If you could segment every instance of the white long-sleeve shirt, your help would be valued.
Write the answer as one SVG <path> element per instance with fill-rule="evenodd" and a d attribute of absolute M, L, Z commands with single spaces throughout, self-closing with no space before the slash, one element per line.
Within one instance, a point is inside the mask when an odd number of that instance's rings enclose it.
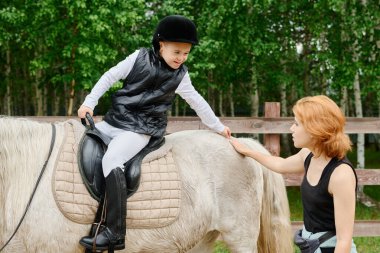
<path fill-rule="evenodd" d="M 195 89 L 191 82 L 191 80 L 188 72 L 187 71 L 175 92 L 181 96 L 197 114 L 205 125 L 211 129 L 219 133 L 224 130 L 224 126 L 216 116 L 209 105 L 205 100 Z M 88 107 L 93 110 L 98 103 L 101 96 L 106 92 L 118 81 L 126 78 L 132 69 L 140 50 L 137 50 L 123 60 L 103 74 L 93 88 L 90 94 L 86 96 L 83 105 Z"/>

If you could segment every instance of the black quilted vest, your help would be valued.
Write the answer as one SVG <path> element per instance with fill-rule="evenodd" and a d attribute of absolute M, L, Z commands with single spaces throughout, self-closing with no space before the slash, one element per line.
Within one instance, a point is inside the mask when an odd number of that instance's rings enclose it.
<path fill-rule="evenodd" d="M 112 108 L 104 115 L 104 120 L 111 125 L 119 128 L 156 137 L 162 137 L 165 133 L 167 122 L 167 111 L 170 109 L 175 97 L 175 91 L 179 85 L 187 71 L 187 67 L 183 65 L 178 69 L 173 69 L 168 66 L 163 59 L 158 57 L 152 49 L 141 48 L 138 55 L 135 63 L 131 71 L 124 81 L 122 88 L 115 92 L 112 96 Z"/>

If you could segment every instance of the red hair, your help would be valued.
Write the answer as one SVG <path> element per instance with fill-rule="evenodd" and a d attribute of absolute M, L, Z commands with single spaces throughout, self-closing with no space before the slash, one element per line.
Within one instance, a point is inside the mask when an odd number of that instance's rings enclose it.
<path fill-rule="evenodd" d="M 317 96 L 311 96 L 303 98 L 297 101 L 293 108 L 294 114 L 310 135 L 314 141 L 313 146 L 316 158 L 317 157 L 323 154 L 329 157 L 337 157 L 341 159 L 345 156 L 347 152 L 351 150 L 351 142 L 347 134 L 344 133 L 344 129 L 346 120 L 342 112 L 335 102 L 326 96 L 322 95 Z"/>

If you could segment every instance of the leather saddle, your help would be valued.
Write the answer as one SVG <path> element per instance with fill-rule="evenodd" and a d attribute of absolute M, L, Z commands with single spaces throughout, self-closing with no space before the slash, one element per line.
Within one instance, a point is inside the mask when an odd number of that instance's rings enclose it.
<path fill-rule="evenodd" d="M 78 167 L 84 183 L 91 196 L 98 201 L 104 196 L 105 190 L 105 180 L 102 168 L 102 159 L 107 149 L 108 145 L 111 140 L 109 137 L 105 136 L 97 129 L 91 116 L 87 112 L 86 118 L 89 123 L 87 126 L 85 118 L 80 120 L 86 128 L 85 132 L 79 144 L 78 155 Z M 145 156 L 151 152 L 161 147 L 165 142 L 164 137 L 159 138 L 151 137 L 148 145 L 144 148 L 130 160 L 124 164 L 124 173 L 126 178 L 127 188 L 127 198 L 134 194 L 137 190 L 140 184 L 141 168 L 142 161 Z"/>

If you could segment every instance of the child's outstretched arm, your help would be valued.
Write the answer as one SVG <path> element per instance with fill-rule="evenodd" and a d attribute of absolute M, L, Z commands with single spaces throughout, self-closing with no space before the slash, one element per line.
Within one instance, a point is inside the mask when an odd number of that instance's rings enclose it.
<path fill-rule="evenodd" d="M 190 106 L 197 114 L 200 118 L 203 124 L 204 124 L 211 129 L 220 134 L 228 138 L 231 136 L 231 132 L 229 128 L 223 125 L 212 109 L 205 99 L 197 92 L 191 82 L 190 77 L 188 71 L 183 78 L 176 91 L 176 93 L 180 95 Z"/>

